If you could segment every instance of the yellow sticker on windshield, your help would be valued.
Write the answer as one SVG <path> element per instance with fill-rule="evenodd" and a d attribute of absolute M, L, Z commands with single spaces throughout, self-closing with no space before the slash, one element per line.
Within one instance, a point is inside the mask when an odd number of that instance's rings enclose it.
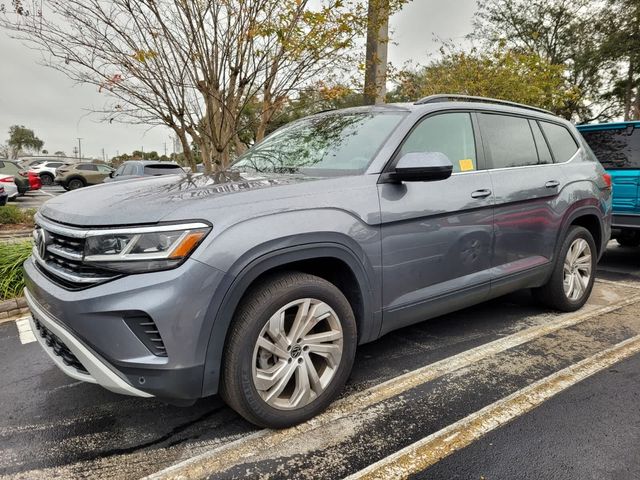
<path fill-rule="evenodd" d="M 469 159 L 461 159 L 463 160 L 459 160 L 460 171 L 464 172 L 465 171 L 472 171 L 475 169 L 474 165 L 473 160 Z"/>

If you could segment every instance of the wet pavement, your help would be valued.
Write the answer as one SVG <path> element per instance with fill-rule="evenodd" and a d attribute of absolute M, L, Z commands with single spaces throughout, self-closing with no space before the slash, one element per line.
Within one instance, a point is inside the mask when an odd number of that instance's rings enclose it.
<path fill-rule="evenodd" d="M 188 462 L 162 475 L 167 478 L 340 478 L 351 475 L 548 376 L 640 335 L 640 254 L 612 245 L 601 265 L 600 278 L 588 307 L 576 314 L 560 315 L 538 307 L 526 291 L 398 331 L 359 349 L 353 374 L 342 399 L 324 415 L 298 428 L 281 432 L 261 431 L 244 421 L 217 398 L 204 399 L 189 408 L 173 407 L 157 401 L 120 396 L 64 376 L 34 342 L 22 345 L 15 323 L 0 324 L 0 476 L 11 478 L 140 478 L 184 461 Z M 640 429 L 638 355 L 632 357 L 570 388 L 463 449 L 418 472 L 400 471 L 400 477 L 411 473 L 417 478 L 640 478 L 638 439 Z M 519 461 L 523 467 L 514 471 L 513 463 Z"/>

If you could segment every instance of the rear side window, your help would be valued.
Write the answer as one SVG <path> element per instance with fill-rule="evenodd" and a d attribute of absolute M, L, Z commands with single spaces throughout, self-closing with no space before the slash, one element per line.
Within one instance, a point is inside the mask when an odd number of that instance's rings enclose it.
<path fill-rule="evenodd" d="M 478 115 L 483 137 L 483 144 L 492 168 L 506 168 L 537 165 L 539 161 L 532 130 L 527 119 L 518 117 L 483 113 Z"/>
<path fill-rule="evenodd" d="M 538 153 L 539 161 L 540 164 L 549 164 L 553 163 L 553 158 L 546 140 L 538 123 L 533 120 L 529 121 L 533 133 Z"/>
<path fill-rule="evenodd" d="M 453 164 L 455 172 L 473 171 L 477 169 L 477 163 L 475 141 L 470 113 L 445 113 L 426 118 L 419 123 L 406 140 L 401 149 L 400 156 L 410 153 L 432 153 L 436 152 L 445 154 Z"/>
<path fill-rule="evenodd" d="M 590 131 L 583 131 L 582 134 L 598 159 L 606 169 L 640 169 L 640 129 L 623 128 L 617 129 Z"/>
<path fill-rule="evenodd" d="M 84 164 L 86 165 L 79 165 L 77 166 L 77 170 L 88 171 L 97 171 L 97 167 L 94 165 L 88 164 Z"/>
<path fill-rule="evenodd" d="M 49 168 L 57 168 L 62 166 L 64 164 L 60 162 L 53 162 L 55 163 L 50 163 L 46 164 L 46 167 Z"/>
<path fill-rule="evenodd" d="M 559 125 L 546 122 L 540 122 L 540 123 L 553 153 L 556 163 L 563 163 L 571 159 L 579 149 L 578 144 L 573 136 L 566 127 Z"/>
<path fill-rule="evenodd" d="M 178 174 L 183 172 L 181 167 L 177 165 L 165 164 L 154 164 L 150 165 L 144 165 L 144 175 L 155 176 L 155 175 Z"/>

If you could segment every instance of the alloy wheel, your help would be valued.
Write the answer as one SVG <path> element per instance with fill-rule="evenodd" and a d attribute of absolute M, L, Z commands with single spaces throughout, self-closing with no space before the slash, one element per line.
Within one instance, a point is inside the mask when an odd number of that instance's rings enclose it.
<path fill-rule="evenodd" d="M 564 264 L 564 277 L 563 285 L 565 294 L 569 300 L 574 301 L 578 300 L 583 296 L 587 289 L 592 275 L 592 254 L 591 249 L 587 241 L 582 238 L 577 238 L 572 243 L 567 252 Z"/>
<path fill-rule="evenodd" d="M 252 376 L 254 385 L 260 396 L 269 406 L 281 410 L 292 410 L 301 408 L 309 404 L 321 394 L 332 381 L 338 370 L 343 352 L 343 332 L 340 320 L 333 309 L 326 303 L 316 299 L 305 298 L 294 301 L 284 306 L 271 316 L 259 334 L 253 353 Z"/>

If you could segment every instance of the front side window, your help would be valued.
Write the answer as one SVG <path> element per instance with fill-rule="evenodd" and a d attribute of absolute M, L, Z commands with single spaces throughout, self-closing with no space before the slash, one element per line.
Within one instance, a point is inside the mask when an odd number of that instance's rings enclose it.
<path fill-rule="evenodd" d="M 406 114 L 405 112 L 366 112 L 362 113 L 337 113 L 314 116 L 286 126 L 275 132 L 238 159 L 232 166 L 231 170 L 264 173 L 305 173 L 323 176 L 356 174 L 364 172 L 378 151 Z"/>
<path fill-rule="evenodd" d="M 550 123 L 542 121 L 540 123 L 553 153 L 556 163 L 562 163 L 566 162 L 572 158 L 578 150 L 578 146 L 573 136 L 568 129 L 560 125 Z"/>
<path fill-rule="evenodd" d="M 583 131 L 582 134 L 598 159 L 606 169 L 640 169 L 640 129 L 631 127 L 627 128 L 614 128 L 605 130 L 587 131 Z"/>
<path fill-rule="evenodd" d="M 470 113 L 446 113 L 429 117 L 420 122 L 405 141 L 400 152 L 400 157 L 409 153 L 441 153 L 447 156 L 454 166 L 454 172 L 474 171 L 478 169 L 474 134 Z"/>
<path fill-rule="evenodd" d="M 100 172 L 103 173 L 110 173 L 111 171 L 112 170 L 108 167 L 104 165 L 98 165 L 97 167 Z"/>
<path fill-rule="evenodd" d="M 121 174 L 122 175 L 126 176 L 131 175 L 135 175 L 136 173 L 137 168 L 136 164 L 132 163 L 128 163 L 124 165 L 124 168 Z"/>
<path fill-rule="evenodd" d="M 482 113 L 478 115 L 483 138 L 483 144 L 492 168 L 509 168 L 533 165 L 537 165 L 539 161 L 532 130 L 527 119 L 519 117 L 503 115 Z"/>

